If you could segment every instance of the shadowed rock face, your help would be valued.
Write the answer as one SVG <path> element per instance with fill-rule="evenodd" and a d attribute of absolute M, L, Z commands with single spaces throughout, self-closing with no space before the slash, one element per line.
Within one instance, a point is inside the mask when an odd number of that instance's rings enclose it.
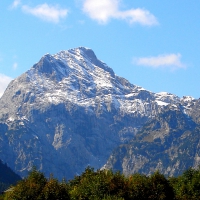
<path fill-rule="evenodd" d="M 191 108 L 198 101 L 189 97 L 181 99 L 174 95 L 167 93 L 153 93 L 130 83 L 125 79 L 114 74 L 113 70 L 104 63 L 98 59 L 92 50 L 82 47 L 66 51 L 62 51 L 54 55 L 47 54 L 29 70 L 11 82 L 0 100 L 0 158 L 5 162 L 16 172 L 24 177 L 30 169 L 35 166 L 47 175 L 51 173 L 60 179 L 64 178 L 73 178 L 73 176 L 82 172 L 86 166 L 90 165 L 96 168 L 100 168 L 105 164 L 111 153 L 117 146 L 125 143 L 134 138 L 137 133 L 147 121 L 153 119 L 168 106 L 173 111 L 179 103 L 182 107 L 182 112 L 189 113 L 185 115 L 195 116 L 196 121 L 198 121 L 197 113 L 193 114 Z"/>

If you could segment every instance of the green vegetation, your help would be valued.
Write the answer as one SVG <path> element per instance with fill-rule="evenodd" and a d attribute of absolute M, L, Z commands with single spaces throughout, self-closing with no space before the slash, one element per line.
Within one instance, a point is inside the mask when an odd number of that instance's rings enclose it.
<path fill-rule="evenodd" d="M 76 176 L 73 180 L 60 182 L 51 175 L 48 180 L 42 173 L 33 168 L 28 177 L 18 182 L 16 186 L 13 186 L 11 190 L 5 193 L 0 199 L 9 200 L 148 200 L 196 200 L 200 199 L 200 169 L 196 170 L 191 168 L 184 172 L 181 176 L 177 177 L 166 178 L 166 177 L 157 171 L 150 176 L 142 175 L 137 173 L 127 177 L 119 172 L 113 172 L 109 170 L 99 170 L 95 171 L 93 168 L 87 167 L 81 176 Z"/>

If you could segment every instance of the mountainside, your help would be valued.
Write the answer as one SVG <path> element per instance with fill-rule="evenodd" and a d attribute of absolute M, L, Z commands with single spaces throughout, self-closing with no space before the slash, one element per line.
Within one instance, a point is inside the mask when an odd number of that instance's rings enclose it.
<path fill-rule="evenodd" d="M 10 185 L 13 185 L 17 183 L 17 181 L 21 180 L 20 176 L 16 174 L 5 164 L 4 165 L 0 159 L 0 193 L 1 193 L 7 189 Z"/>
<path fill-rule="evenodd" d="M 32 68 L 10 83 L 0 101 L 0 158 L 9 165 L 12 169 L 23 177 L 34 166 L 41 170 L 47 175 L 52 173 L 61 180 L 63 177 L 70 178 L 82 172 L 86 166 L 90 165 L 96 168 L 100 168 L 105 164 L 111 153 L 115 148 L 122 144 L 128 143 L 147 122 L 154 119 L 168 107 L 172 110 L 176 107 L 180 107 L 182 113 L 192 119 L 196 125 L 199 123 L 199 100 L 195 100 L 190 97 L 185 97 L 181 99 L 174 95 L 167 93 L 152 93 L 138 86 L 131 84 L 127 80 L 116 75 L 111 68 L 97 58 L 92 50 L 84 47 L 80 47 L 66 51 L 62 51 L 54 55 L 46 54 Z"/>
<path fill-rule="evenodd" d="M 148 121 L 138 133 L 136 137 L 131 140 L 127 144 L 123 144 L 114 150 L 104 167 L 105 168 L 122 171 L 123 173 L 127 175 L 138 172 L 140 173 L 144 173 L 149 175 L 158 170 L 162 173 L 168 176 L 176 176 L 181 174 L 186 169 L 192 167 L 197 168 L 200 164 L 200 148 L 199 150 L 200 142 L 200 125 L 195 122 L 190 116 L 183 112 L 181 105 L 177 106 L 172 109 L 168 106 L 152 120 Z"/>

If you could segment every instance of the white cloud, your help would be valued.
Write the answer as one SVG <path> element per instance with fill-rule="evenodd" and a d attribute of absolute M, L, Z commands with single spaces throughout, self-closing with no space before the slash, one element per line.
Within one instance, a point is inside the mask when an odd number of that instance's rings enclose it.
<path fill-rule="evenodd" d="M 0 74 L 0 98 L 2 96 L 7 86 L 10 82 L 12 79 L 12 78 L 7 76 L 3 74 Z"/>
<path fill-rule="evenodd" d="M 55 23 L 58 23 L 61 19 L 66 17 L 68 13 L 68 11 L 67 9 L 63 9 L 58 6 L 59 5 L 53 6 L 49 5 L 46 3 L 39 5 L 35 7 L 32 7 L 25 5 L 22 6 L 22 10 L 27 13 L 31 14 L 43 20 Z"/>
<path fill-rule="evenodd" d="M 118 16 L 129 21 L 131 23 L 138 23 L 142 25 L 147 25 L 149 26 L 158 24 L 156 17 L 153 15 L 147 10 L 142 9 L 138 8 L 139 9 L 132 9 L 127 11 L 121 12 L 119 12 Z"/>
<path fill-rule="evenodd" d="M 144 25 L 149 25 L 149 26 L 158 24 L 158 22 L 155 16 L 153 15 L 148 11 L 147 10 L 138 8 L 139 9 L 133 9 L 122 11 L 121 11 L 119 7 L 120 5 L 120 0 L 100 0 L 102 1 L 96 0 L 84 0 L 83 7 L 83 11 L 91 18 L 99 22 L 100 23 L 107 23 L 111 18 L 127 20 L 130 23 L 138 23 Z"/>
<path fill-rule="evenodd" d="M 186 67 L 181 61 L 181 54 L 167 54 L 163 55 L 159 55 L 155 57 L 148 57 L 136 58 L 134 59 L 134 63 L 136 63 L 138 65 L 146 66 L 156 68 L 169 68 L 173 70 L 181 68 L 185 68 Z"/>
<path fill-rule="evenodd" d="M 14 1 L 11 6 L 11 9 L 17 8 L 21 3 L 21 0 L 14 0 Z"/>
<path fill-rule="evenodd" d="M 100 0 L 102 1 L 96 0 L 85 0 L 84 4 L 83 5 L 83 11 L 88 14 L 91 18 L 98 21 L 102 23 L 106 23 L 109 19 L 110 18 L 114 18 L 117 12 L 118 12 L 118 8 L 119 4 L 118 0 Z"/>

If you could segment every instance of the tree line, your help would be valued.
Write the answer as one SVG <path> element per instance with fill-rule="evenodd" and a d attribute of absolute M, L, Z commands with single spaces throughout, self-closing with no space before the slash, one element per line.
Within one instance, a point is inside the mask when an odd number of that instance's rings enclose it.
<path fill-rule="evenodd" d="M 149 176 L 136 173 L 127 177 L 119 172 L 114 172 L 110 170 L 98 170 L 96 171 L 92 168 L 88 167 L 80 176 L 75 176 L 73 180 L 65 181 L 67 180 L 59 181 L 51 175 L 50 178 L 46 178 L 43 173 L 40 172 L 34 167 L 27 177 L 20 181 L 14 186 L 12 186 L 10 190 L 0 197 L 0 199 L 9 200 L 148 200 L 146 199 L 155 200 L 196 200 L 200 199 L 200 169 L 193 169 L 191 168 L 187 170 L 181 175 L 177 177 L 166 177 L 158 171 Z"/>

